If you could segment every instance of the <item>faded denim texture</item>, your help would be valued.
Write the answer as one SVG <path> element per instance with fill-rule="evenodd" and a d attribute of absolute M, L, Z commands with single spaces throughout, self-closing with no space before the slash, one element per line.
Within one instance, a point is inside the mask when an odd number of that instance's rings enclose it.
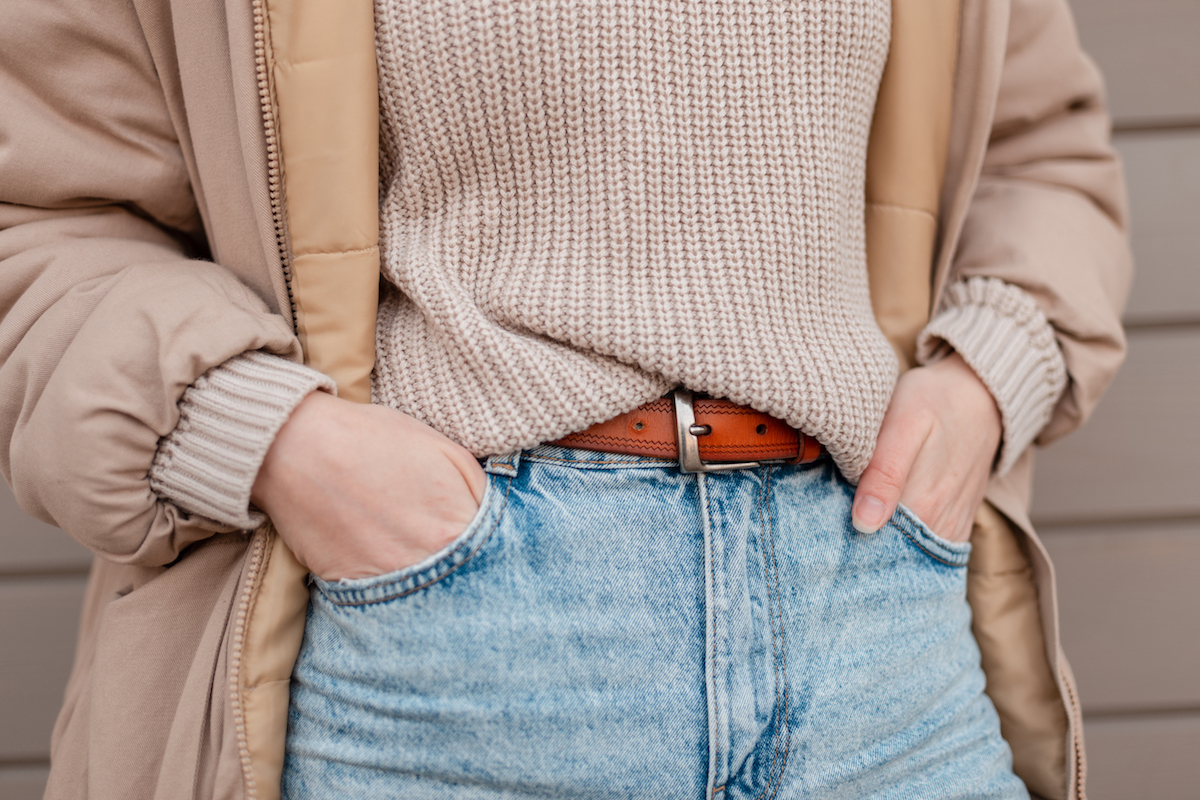
<path fill-rule="evenodd" d="M 941 541 L 904 508 L 877 535 L 857 535 L 849 524 L 853 491 L 827 459 L 808 466 L 766 467 L 722 474 L 684 475 L 669 461 L 543 447 L 488 461 L 488 490 L 475 521 L 449 548 L 416 566 L 374 578 L 328 583 L 315 579 L 303 646 L 293 679 L 284 780 L 285 798 L 401 797 L 428 798 L 546 797 L 753 800 L 760 798 L 1025 798 L 984 686 L 964 591 L 969 545 Z"/>

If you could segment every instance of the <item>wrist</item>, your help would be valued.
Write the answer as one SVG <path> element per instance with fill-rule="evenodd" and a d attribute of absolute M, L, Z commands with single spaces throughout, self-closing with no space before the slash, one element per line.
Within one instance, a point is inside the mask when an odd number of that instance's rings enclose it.
<path fill-rule="evenodd" d="M 346 401 L 322 391 L 314 391 L 307 395 L 293 410 L 277 433 L 265 456 L 252 485 L 250 499 L 253 505 L 271 515 L 271 508 L 282 484 L 287 480 L 289 471 L 295 466 L 312 457 L 311 449 L 313 445 L 325 440 L 323 429 Z"/>
<path fill-rule="evenodd" d="M 994 396 L 980 377 L 957 351 L 952 351 L 949 355 L 923 368 L 942 374 L 949 382 L 947 395 L 951 402 L 959 404 L 970 413 L 970 418 L 978 421 L 990 441 L 994 441 L 995 445 L 991 454 L 993 463 L 999 454 L 1003 427 L 1002 413 Z"/>

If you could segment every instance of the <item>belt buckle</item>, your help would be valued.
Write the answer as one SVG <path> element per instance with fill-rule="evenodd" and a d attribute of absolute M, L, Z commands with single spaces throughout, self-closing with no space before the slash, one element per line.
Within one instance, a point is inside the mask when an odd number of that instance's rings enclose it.
<path fill-rule="evenodd" d="M 707 473 L 754 468 L 765 464 L 761 461 L 747 462 L 731 462 L 711 463 L 701 460 L 699 449 L 699 437 L 711 434 L 711 426 L 697 424 L 695 419 L 694 402 L 694 394 L 690 389 L 678 388 L 673 391 L 677 442 L 680 470 L 685 473 Z"/>

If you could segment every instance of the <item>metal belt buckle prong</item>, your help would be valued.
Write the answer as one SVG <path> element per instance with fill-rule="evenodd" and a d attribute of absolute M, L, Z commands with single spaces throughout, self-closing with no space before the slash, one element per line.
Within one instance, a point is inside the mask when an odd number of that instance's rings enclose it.
<path fill-rule="evenodd" d="M 746 469 L 760 466 L 764 462 L 734 462 L 708 463 L 701 459 L 699 449 L 699 437 L 711 434 L 710 426 L 696 424 L 694 405 L 694 394 L 691 390 L 680 388 L 673 391 L 678 452 L 680 469 L 685 473 L 699 473 Z"/>

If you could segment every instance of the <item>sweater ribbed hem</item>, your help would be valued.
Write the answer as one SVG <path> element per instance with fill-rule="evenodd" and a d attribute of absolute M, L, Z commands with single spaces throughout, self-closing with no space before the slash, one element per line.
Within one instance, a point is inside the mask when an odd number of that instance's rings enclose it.
<path fill-rule="evenodd" d="M 179 404 L 180 416 L 174 431 L 161 439 L 149 474 L 152 490 L 161 497 L 190 512 L 242 529 L 253 529 L 265 522 L 265 515 L 250 508 L 250 496 L 255 477 L 276 434 L 301 400 L 314 390 L 336 391 L 333 380 L 303 365 L 260 352 L 247 352 L 207 371 L 185 391 Z"/>
<path fill-rule="evenodd" d="M 1023 290 L 994 278 L 972 278 L 947 288 L 943 309 L 920 334 L 917 344 L 917 360 L 924 365 L 948 352 L 945 345 L 958 352 L 991 392 L 1001 412 L 1003 428 L 1002 444 L 996 467 L 996 474 L 1005 474 L 1048 422 L 1053 410 L 1067 383 L 1065 363 L 1051 327 L 1035 301 Z"/>

